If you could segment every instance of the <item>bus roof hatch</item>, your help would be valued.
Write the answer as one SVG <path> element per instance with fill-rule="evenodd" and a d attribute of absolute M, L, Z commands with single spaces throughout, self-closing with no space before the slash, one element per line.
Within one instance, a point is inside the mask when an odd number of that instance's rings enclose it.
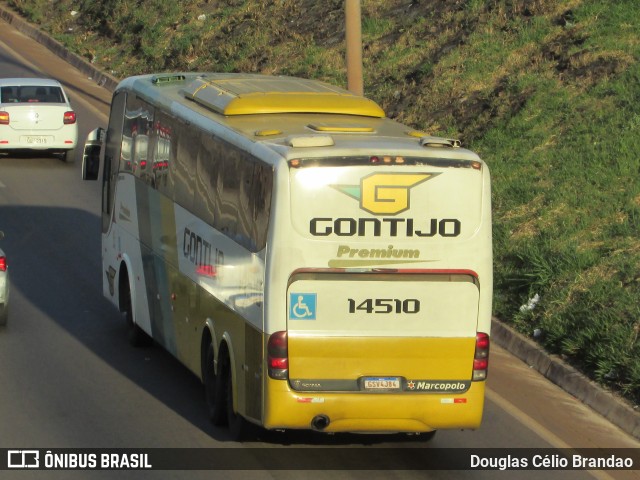
<path fill-rule="evenodd" d="M 371 100 L 342 89 L 318 81 L 288 77 L 251 75 L 216 76 L 212 75 L 198 78 L 183 90 L 186 97 L 218 113 L 229 116 L 234 115 L 295 113 L 315 113 L 353 115 L 382 118 L 385 114 L 381 107 Z"/>

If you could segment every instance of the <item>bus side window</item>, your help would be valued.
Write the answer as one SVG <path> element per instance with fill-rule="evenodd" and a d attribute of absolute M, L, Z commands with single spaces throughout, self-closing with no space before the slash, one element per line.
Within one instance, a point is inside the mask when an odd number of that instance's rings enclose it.
<path fill-rule="evenodd" d="M 173 182 L 171 177 L 173 168 L 172 164 L 176 158 L 177 146 L 180 130 L 178 121 L 161 110 L 158 110 L 155 116 L 155 133 L 156 137 L 155 146 L 155 153 L 152 166 L 154 178 L 154 187 L 161 193 L 170 198 L 174 198 Z"/>
<path fill-rule="evenodd" d="M 168 171 L 171 151 L 172 133 L 172 127 L 170 121 L 159 111 L 156 116 L 153 135 L 155 139 L 154 142 L 154 149 L 153 162 L 151 168 L 153 177 L 152 184 L 154 187 L 162 191 L 166 190 L 168 177 Z"/>
<path fill-rule="evenodd" d="M 102 222 L 103 232 L 107 231 L 109 227 L 116 181 L 119 167 L 119 160 L 121 153 L 123 134 L 124 113 L 126 100 L 127 96 L 125 92 L 115 93 L 112 103 L 108 128 L 106 133 L 105 152 L 105 162 L 103 170 L 103 190 L 102 213 Z"/>
<path fill-rule="evenodd" d="M 240 151 L 235 148 L 228 145 L 221 162 L 222 166 L 218 182 L 222 184 L 218 188 L 220 193 L 221 205 L 221 214 L 216 223 L 218 229 L 238 243 L 245 245 L 246 241 L 246 237 L 239 226 L 242 222 L 240 204 L 240 191 L 241 177 L 243 172 Z"/>
<path fill-rule="evenodd" d="M 266 246 L 270 214 L 273 177 L 273 172 L 272 168 L 266 165 L 258 165 L 254 171 L 254 175 L 251 193 L 251 201 L 254 214 L 255 236 L 256 245 L 259 250 L 263 249 Z"/>
<path fill-rule="evenodd" d="M 216 229 L 216 221 L 220 216 L 220 209 L 221 201 L 218 189 L 219 175 L 221 166 L 219 144 L 215 139 L 208 135 L 203 135 L 203 140 L 197 156 L 197 164 L 196 187 L 194 206 L 194 213 Z"/>
<path fill-rule="evenodd" d="M 195 177 L 197 165 L 197 157 L 200 133 L 198 129 L 188 124 L 182 122 L 176 121 L 177 138 L 174 139 L 175 157 L 170 165 L 170 180 L 173 185 L 173 197 L 175 202 L 190 211 L 193 210 Z"/>
<path fill-rule="evenodd" d="M 137 116 L 135 123 L 135 133 L 132 137 L 132 149 L 134 172 L 135 176 L 147 183 L 151 183 L 152 176 L 151 173 L 150 151 L 149 145 L 151 138 L 154 112 L 154 108 L 150 105 L 143 101 L 138 100 Z"/>

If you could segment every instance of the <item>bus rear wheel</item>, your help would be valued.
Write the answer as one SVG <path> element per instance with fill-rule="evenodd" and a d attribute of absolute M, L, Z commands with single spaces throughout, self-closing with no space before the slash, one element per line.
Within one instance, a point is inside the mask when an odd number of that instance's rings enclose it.
<path fill-rule="evenodd" d="M 209 344 L 205 357 L 204 380 L 206 404 L 210 421 L 217 426 L 223 425 L 227 421 L 226 414 L 226 399 L 224 396 L 224 389 L 220 382 L 220 375 L 216 375 L 215 371 L 214 356 L 214 348 L 212 344 Z"/>
<path fill-rule="evenodd" d="M 428 432 L 424 432 L 420 434 L 419 439 L 424 442 L 428 442 L 432 440 L 435 436 L 437 432 L 437 430 L 435 430 Z"/>
<path fill-rule="evenodd" d="M 220 383 L 224 383 L 223 393 L 226 400 L 226 419 L 229 429 L 232 441 L 243 441 L 249 436 L 250 430 L 250 425 L 242 415 L 234 411 L 233 400 L 233 383 L 232 374 L 229 361 L 227 360 L 221 369 L 223 373 Z"/>

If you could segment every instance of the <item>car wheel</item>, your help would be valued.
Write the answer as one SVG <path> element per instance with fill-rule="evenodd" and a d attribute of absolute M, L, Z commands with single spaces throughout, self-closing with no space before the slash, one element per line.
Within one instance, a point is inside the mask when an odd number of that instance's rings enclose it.
<path fill-rule="evenodd" d="M 66 163 L 74 163 L 75 161 L 75 149 L 71 149 L 73 150 L 67 150 L 67 151 L 63 153 L 62 160 Z"/>
<path fill-rule="evenodd" d="M 204 378 L 205 394 L 207 409 L 209 418 L 212 423 L 217 426 L 223 425 L 226 421 L 226 407 L 223 386 L 219 384 L 221 375 L 215 375 L 214 354 L 214 348 L 212 344 L 209 344 L 205 359 Z"/>
<path fill-rule="evenodd" d="M 7 324 L 8 318 L 8 305 L 4 305 L 0 307 L 0 326 L 3 326 Z"/>

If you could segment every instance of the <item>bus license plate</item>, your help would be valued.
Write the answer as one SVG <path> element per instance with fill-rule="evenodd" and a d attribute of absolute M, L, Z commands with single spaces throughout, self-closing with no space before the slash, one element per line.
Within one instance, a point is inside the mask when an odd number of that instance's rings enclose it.
<path fill-rule="evenodd" d="M 400 390 L 400 379 L 397 377 L 370 377 L 364 379 L 364 390 Z"/>

